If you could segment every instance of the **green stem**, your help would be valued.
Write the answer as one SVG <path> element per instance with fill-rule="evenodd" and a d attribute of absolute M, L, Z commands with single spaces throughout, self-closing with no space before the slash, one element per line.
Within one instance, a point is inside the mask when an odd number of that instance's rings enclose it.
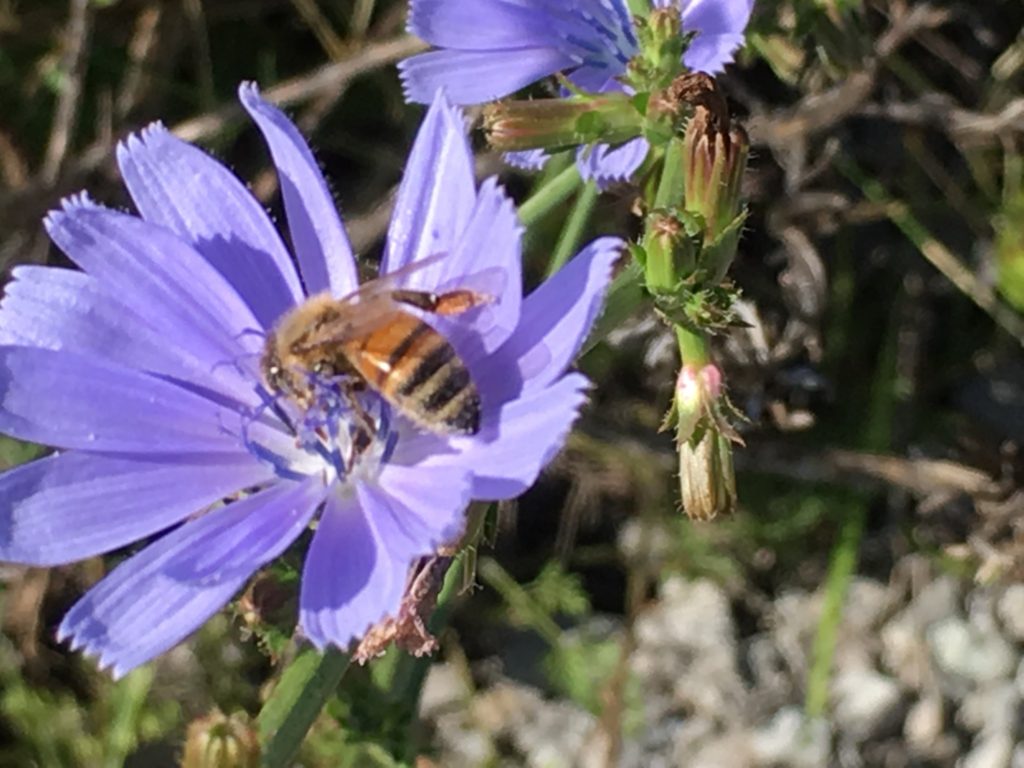
<path fill-rule="evenodd" d="M 526 623 L 552 648 L 558 648 L 561 642 L 562 631 L 556 622 L 539 606 L 525 589 L 499 564 L 491 558 L 484 558 L 479 561 L 478 569 L 481 579 L 497 592 L 509 607 Z"/>
<path fill-rule="evenodd" d="M 692 331 L 682 326 L 675 326 L 676 334 L 683 365 L 689 365 L 699 369 L 710 363 L 710 349 L 707 336 L 701 333 Z"/>
<path fill-rule="evenodd" d="M 314 649 L 306 649 L 288 666 L 270 698 L 264 706 L 258 718 L 260 737 L 263 748 L 262 768 L 285 768 L 291 764 L 309 729 L 327 702 L 334 694 L 350 662 L 348 655 L 330 647 L 323 655 Z"/>
<path fill-rule="evenodd" d="M 432 660 L 428 656 L 415 657 L 403 652 L 396 666 L 391 682 L 391 697 L 397 705 L 407 709 L 410 721 L 418 706 L 423 684 Z M 447 572 L 435 608 L 428 622 L 429 631 L 436 635 L 446 626 L 454 606 L 455 598 L 462 588 L 464 552 L 454 560 Z"/>
<path fill-rule="evenodd" d="M 684 155 L 683 139 L 675 136 L 667 146 L 658 188 L 655 195 L 654 208 L 678 208 L 682 206 L 684 199 L 684 187 L 685 171 L 683 159 Z"/>
<path fill-rule="evenodd" d="M 104 765 L 110 768 L 117 768 L 124 765 L 125 760 L 137 745 L 139 725 L 142 710 L 152 687 L 154 672 L 150 664 L 135 671 L 117 683 L 116 692 L 112 698 L 114 709 L 105 740 Z"/>
<path fill-rule="evenodd" d="M 637 261 L 631 261 L 614 279 L 607 292 L 604 306 L 578 356 L 583 356 L 601 341 L 613 330 L 620 327 L 644 303 L 646 296 L 643 287 L 643 272 Z"/>
<path fill-rule="evenodd" d="M 582 182 L 580 175 L 575 163 L 572 164 L 531 195 L 518 209 L 519 220 L 527 227 L 531 227 L 548 212 L 571 195 Z"/>
<path fill-rule="evenodd" d="M 824 600 L 812 648 L 812 665 L 809 672 L 805 707 L 808 715 L 815 718 L 823 716 L 827 709 L 832 665 L 847 591 L 858 561 L 859 548 L 865 521 L 867 505 L 856 499 L 846 501 L 841 507 L 844 517 L 838 540 L 832 553 L 826 580 Z"/>
<path fill-rule="evenodd" d="M 587 182 L 577 198 L 572 210 L 558 241 L 548 267 L 546 277 L 550 277 L 562 268 L 572 255 L 575 254 L 584 235 L 596 202 L 599 193 L 595 182 L 591 180 Z"/>

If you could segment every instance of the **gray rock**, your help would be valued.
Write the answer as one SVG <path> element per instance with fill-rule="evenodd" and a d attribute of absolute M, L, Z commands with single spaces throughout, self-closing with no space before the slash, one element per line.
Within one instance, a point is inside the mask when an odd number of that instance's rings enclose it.
<path fill-rule="evenodd" d="M 903 709 L 901 688 L 895 680 L 869 668 L 849 667 L 836 673 L 832 684 L 833 714 L 836 728 L 846 737 L 856 742 L 866 741 L 898 728 Z"/>
<path fill-rule="evenodd" d="M 924 633 L 912 611 L 906 609 L 884 625 L 880 635 L 882 647 L 881 656 L 884 669 L 892 673 L 909 689 L 916 690 L 924 686 L 932 677 L 932 663 L 930 650 L 924 638 Z"/>
<path fill-rule="evenodd" d="M 808 657 L 817 629 L 822 599 L 820 593 L 811 594 L 797 591 L 790 591 L 782 594 L 775 600 L 772 613 L 769 618 L 772 636 L 779 651 L 791 673 L 796 679 L 805 679 L 809 665 Z"/>
<path fill-rule="evenodd" d="M 1015 682 L 1018 696 L 1024 701 L 1024 659 L 1023 657 L 1018 665 L 1015 677 Z"/>
<path fill-rule="evenodd" d="M 660 602 L 638 618 L 635 627 L 637 647 L 630 660 L 631 670 L 652 702 L 666 704 L 670 709 L 720 721 L 734 721 L 739 715 L 738 710 L 745 692 L 737 665 L 736 633 L 727 596 L 718 586 L 707 580 L 686 581 L 680 578 L 670 578 L 662 587 Z"/>
<path fill-rule="evenodd" d="M 592 765 L 600 765 L 599 754 L 603 746 L 595 737 L 599 733 L 597 720 L 593 715 L 566 701 L 548 701 L 534 688 L 509 681 L 501 681 L 473 701 L 472 716 L 478 727 L 493 736 L 502 736 L 513 744 L 521 757 L 521 764 L 533 768 L 588 768 Z"/>
<path fill-rule="evenodd" d="M 446 711 L 463 707 L 472 694 L 472 690 L 462 671 L 451 663 L 435 663 L 430 666 L 422 688 L 420 700 L 420 716 L 427 719 L 433 718 Z"/>
<path fill-rule="evenodd" d="M 927 693 L 910 708 L 905 719 L 903 733 L 912 755 L 920 759 L 925 759 L 938 763 L 950 763 L 959 750 L 959 744 L 955 734 L 947 732 L 945 721 L 945 706 L 941 695 L 936 690 Z"/>
<path fill-rule="evenodd" d="M 1007 587 L 997 602 L 997 614 L 1003 626 L 1004 632 L 1008 638 L 1020 643 L 1024 643 L 1024 584 L 1015 584 Z"/>
<path fill-rule="evenodd" d="M 951 617 L 935 623 L 928 628 L 926 637 L 935 662 L 943 671 L 976 684 L 994 681 L 1011 675 L 1017 664 L 1017 654 L 1007 641 L 994 631 L 988 628 L 980 627 L 958 618 Z"/>
<path fill-rule="evenodd" d="M 958 764 L 959 768 L 1010 768 L 1014 750 L 1014 743 L 1013 738 L 1005 734 L 993 734 L 979 739 L 972 747 L 968 753 Z"/>
<path fill-rule="evenodd" d="M 750 745 L 758 766 L 784 766 L 788 768 L 819 768 L 828 764 L 829 746 L 830 741 L 828 723 L 823 720 L 811 720 L 797 707 L 781 709 L 767 725 L 754 731 L 751 737 Z"/>
<path fill-rule="evenodd" d="M 997 734 L 1008 734 L 1013 735 L 1019 726 L 1021 703 L 1020 696 L 1013 681 L 1003 680 L 988 683 L 973 690 L 964 697 L 957 713 L 957 721 L 969 731 Z"/>

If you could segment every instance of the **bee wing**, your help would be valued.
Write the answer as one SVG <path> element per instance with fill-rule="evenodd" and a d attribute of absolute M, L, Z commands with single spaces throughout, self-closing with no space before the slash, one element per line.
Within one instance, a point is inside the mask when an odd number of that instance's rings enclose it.
<path fill-rule="evenodd" d="M 438 252 L 404 266 L 391 272 L 378 276 L 363 283 L 353 292 L 343 297 L 342 301 L 361 301 L 364 295 L 394 290 L 403 286 L 398 285 L 405 277 L 430 267 L 438 263 L 448 256 L 448 252 Z"/>
<path fill-rule="evenodd" d="M 338 301 L 338 313 L 307 333 L 301 344 L 296 345 L 299 351 L 310 352 L 322 347 L 343 343 L 352 339 L 370 334 L 392 320 L 396 312 L 403 312 L 397 302 L 392 299 L 388 290 L 380 292 L 368 292 L 357 301 L 351 301 L 347 298 Z"/>

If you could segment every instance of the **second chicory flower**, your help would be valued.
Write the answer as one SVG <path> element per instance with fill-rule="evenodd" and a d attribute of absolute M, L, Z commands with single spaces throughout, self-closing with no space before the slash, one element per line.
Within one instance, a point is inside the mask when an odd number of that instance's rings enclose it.
<path fill-rule="evenodd" d="M 640 40 L 624 0 L 437 0 L 411 0 L 409 30 L 438 49 L 409 58 L 399 66 L 408 100 L 429 104 L 436 89 L 443 88 L 455 103 L 469 105 L 500 99 L 551 74 L 564 73 L 576 88 L 591 92 L 622 91 L 622 79 L 631 60 L 639 53 Z M 677 8 L 684 32 L 694 35 L 682 58 L 687 69 L 719 73 L 742 43 L 754 0 L 653 0 L 652 8 Z M 635 139 L 613 149 L 605 145 L 582 149 L 577 160 L 583 177 L 602 183 L 628 178 L 645 159 L 649 147 L 644 139 Z M 511 160 L 526 167 L 540 167 L 546 158 L 542 151 L 515 153 Z"/>

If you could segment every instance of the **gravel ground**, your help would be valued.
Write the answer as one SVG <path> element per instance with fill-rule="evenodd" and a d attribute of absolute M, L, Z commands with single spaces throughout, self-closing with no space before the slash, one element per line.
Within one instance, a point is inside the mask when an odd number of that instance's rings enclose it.
<path fill-rule="evenodd" d="M 624 735 L 617 765 L 627 768 L 810 768 L 821 766 L 1024 768 L 1024 585 L 977 587 L 940 573 L 916 555 L 896 565 L 892 585 L 860 577 L 851 584 L 840 629 L 827 720 L 809 720 L 802 710 L 811 647 L 822 603 L 822 592 L 784 592 L 766 607 L 753 634 L 740 632 L 727 594 L 710 581 L 670 578 L 635 624 L 635 647 L 629 658 L 630 689 L 639 692 L 626 707 Z M 433 727 L 436 765 L 455 767 L 480 765 L 594 768 L 607 765 L 608 737 L 599 717 L 514 673 L 515 664 L 487 663 L 486 682 L 472 691 L 466 675 L 449 662 L 432 667 L 422 703 L 422 718 Z M 602 616 L 582 630 L 614 638 L 623 634 L 621 620 Z"/>

